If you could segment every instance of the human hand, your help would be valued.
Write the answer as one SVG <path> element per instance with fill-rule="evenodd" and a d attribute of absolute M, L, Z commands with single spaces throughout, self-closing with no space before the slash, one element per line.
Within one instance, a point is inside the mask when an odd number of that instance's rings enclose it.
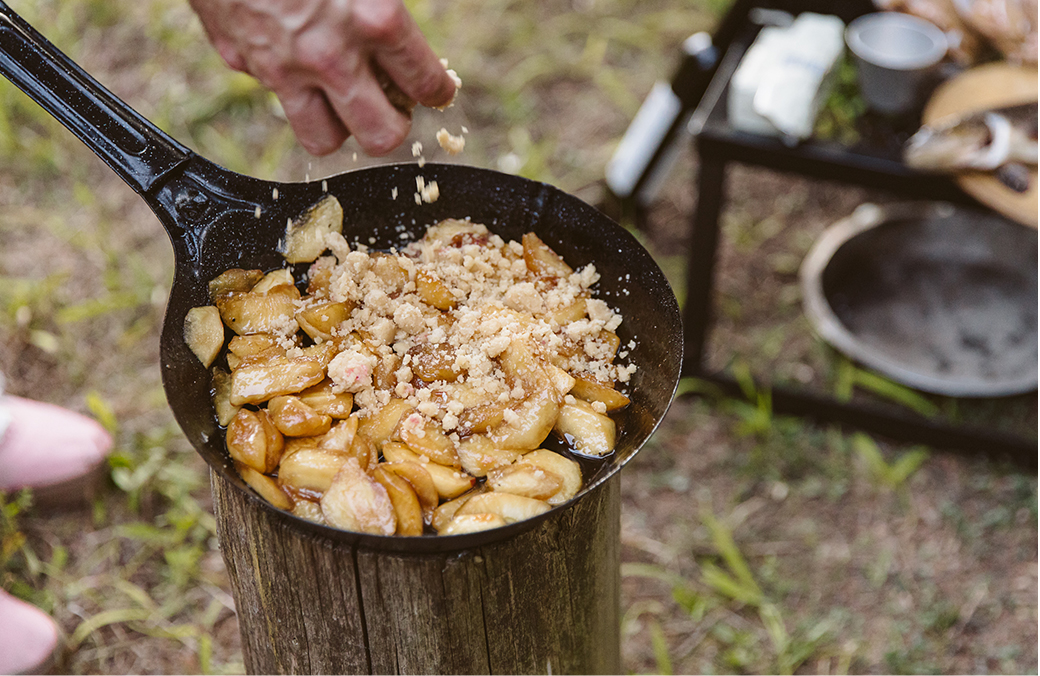
<path fill-rule="evenodd" d="M 213 45 L 231 68 L 253 75 L 276 94 L 300 143 L 314 156 L 335 152 L 352 133 L 365 153 L 375 156 L 385 155 L 402 143 L 409 133 L 411 119 L 387 98 L 396 86 L 409 100 L 436 107 L 449 104 L 457 87 L 424 38 L 418 26 L 400 0 L 189 0 L 202 22 Z"/>

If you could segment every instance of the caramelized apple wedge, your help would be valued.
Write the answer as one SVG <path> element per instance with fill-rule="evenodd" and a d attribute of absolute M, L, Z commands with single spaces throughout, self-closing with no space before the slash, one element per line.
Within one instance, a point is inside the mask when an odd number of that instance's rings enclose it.
<path fill-rule="evenodd" d="M 513 465 L 493 470 L 487 474 L 487 484 L 492 491 L 510 493 L 516 495 L 542 500 L 547 500 L 558 492 L 563 484 L 563 479 L 556 473 L 532 464 L 518 463 Z"/>
<path fill-rule="evenodd" d="M 295 318 L 295 303 L 299 298 L 299 294 L 295 287 L 282 285 L 274 288 L 265 294 L 250 292 L 232 292 L 219 296 L 215 302 L 224 323 L 239 335 L 262 333 L 275 333 L 283 335 L 290 335 L 296 332 L 298 325 Z"/>
<path fill-rule="evenodd" d="M 335 392 L 333 388 L 334 384 L 330 379 L 324 379 L 323 381 L 302 391 L 298 395 L 301 400 L 317 412 L 338 419 L 344 419 L 349 417 L 353 408 L 353 394 L 345 392 L 341 393 Z"/>
<path fill-rule="evenodd" d="M 247 465 L 236 462 L 235 467 L 244 481 L 258 494 L 278 509 L 289 511 L 294 510 L 294 502 L 278 484 L 276 480 L 259 472 Z"/>
<path fill-rule="evenodd" d="M 458 451 L 459 458 L 463 469 L 474 477 L 484 477 L 489 472 L 498 468 L 510 465 L 520 457 L 519 451 L 500 448 L 484 435 L 473 435 L 461 441 Z"/>
<path fill-rule="evenodd" d="M 567 277 L 573 273 L 573 269 L 552 249 L 541 240 L 535 233 L 529 232 L 522 237 L 523 257 L 527 268 L 533 273 L 540 276 Z"/>
<path fill-rule="evenodd" d="M 525 520 L 546 512 L 550 509 L 550 505 L 544 501 L 503 492 L 487 492 L 473 497 L 460 507 L 454 518 L 469 514 L 496 514 L 502 517 L 508 523 Z"/>
<path fill-rule="evenodd" d="M 219 354 L 224 344 L 225 329 L 221 319 L 219 311 L 216 306 L 202 306 L 189 309 L 185 317 L 184 330 L 184 340 L 187 345 L 205 367 L 209 367 Z"/>
<path fill-rule="evenodd" d="M 318 413 L 297 397 L 289 395 L 281 395 L 270 399 L 267 409 L 274 424 L 283 435 L 296 437 L 321 435 L 329 431 L 332 423 L 332 417 Z"/>
<path fill-rule="evenodd" d="M 507 525 L 508 521 L 498 514 L 482 513 L 478 514 L 464 514 L 455 516 L 440 532 L 441 535 L 456 535 L 483 531 Z"/>
<path fill-rule="evenodd" d="M 396 514 L 396 527 L 395 534 L 403 536 L 418 536 L 422 534 L 424 526 L 424 520 L 419 500 L 416 493 L 407 481 L 382 465 L 377 465 L 373 472 L 373 479 L 385 489 Z"/>
<path fill-rule="evenodd" d="M 242 407 L 231 404 L 230 398 L 231 394 L 231 378 L 230 374 L 218 368 L 214 368 L 212 372 L 212 385 L 213 401 L 217 419 L 219 425 L 226 427 Z"/>
<path fill-rule="evenodd" d="M 614 421 L 607 416 L 596 412 L 589 403 L 576 398 L 573 403 L 565 403 L 561 408 L 553 430 L 571 445 L 575 451 L 587 455 L 601 457 L 612 452 L 615 445 L 616 430 Z"/>
<path fill-rule="evenodd" d="M 287 262 L 292 263 L 314 262 L 326 249 L 325 238 L 332 233 L 341 233 L 343 225 L 343 210 L 336 196 L 328 195 L 298 218 L 288 223 L 284 241 L 280 251 Z"/>
<path fill-rule="evenodd" d="M 229 423 L 226 434 L 226 443 L 229 453 L 234 460 L 250 467 L 261 473 L 268 474 L 277 469 L 284 443 L 283 437 L 270 421 L 266 411 L 253 411 L 242 408 Z"/>
<path fill-rule="evenodd" d="M 236 369 L 231 375 L 231 391 L 230 400 L 233 405 L 258 404 L 280 395 L 297 393 L 322 381 L 325 376 L 324 368 L 315 360 L 303 358 L 276 357 L 262 364 L 245 366 Z"/>
<path fill-rule="evenodd" d="M 440 497 L 432 478 L 427 470 L 419 463 L 408 461 L 382 463 L 380 467 L 396 474 L 409 483 L 417 495 L 425 523 L 430 523 L 434 511 L 438 505 Z"/>
<path fill-rule="evenodd" d="M 249 292 L 264 276 L 263 271 L 257 269 L 249 270 L 234 268 L 225 271 L 208 283 L 211 300 L 215 300 L 222 295 L 233 292 Z"/>
<path fill-rule="evenodd" d="M 283 459 L 278 469 L 278 482 L 280 486 L 312 496 L 320 496 L 330 487 L 335 476 L 346 461 L 350 459 L 357 463 L 356 459 L 344 454 L 316 448 L 304 448 L 295 452 Z"/>
<path fill-rule="evenodd" d="M 355 458 L 348 458 L 320 500 L 322 512 L 329 525 L 347 530 L 378 535 L 393 535 L 397 527 L 397 516 L 386 489 L 364 471 Z"/>
<path fill-rule="evenodd" d="M 303 331 L 314 340 L 328 341 L 333 339 L 333 331 L 350 316 L 351 307 L 343 303 L 328 301 L 307 307 L 298 311 L 294 317 Z"/>
<path fill-rule="evenodd" d="M 457 497 L 473 487 L 475 483 L 475 478 L 467 474 L 433 462 L 423 462 L 422 457 L 410 450 L 406 445 L 396 442 L 385 442 L 382 448 L 383 455 L 387 462 L 393 463 L 402 462 L 414 462 L 420 464 L 429 474 L 440 497 L 444 499 L 451 499 Z"/>
<path fill-rule="evenodd" d="M 570 393 L 574 396 L 589 402 L 600 402 L 604 404 L 607 411 L 614 411 L 626 406 L 631 402 L 628 398 L 612 387 L 587 376 L 580 375 L 575 377 L 575 381 Z"/>
<path fill-rule="evenodd" d="M 545 449 L 538 449 L 525 454 L 513 467 L 529 466 L 553 475 L 559 478 L 561 482 L 557 491 L 544 498 L 550 505 L 555 506 L 563 503 L 574 497 L 582 487 L 582 477 L 580 467 L 578 463 L 556 452 Z"/>

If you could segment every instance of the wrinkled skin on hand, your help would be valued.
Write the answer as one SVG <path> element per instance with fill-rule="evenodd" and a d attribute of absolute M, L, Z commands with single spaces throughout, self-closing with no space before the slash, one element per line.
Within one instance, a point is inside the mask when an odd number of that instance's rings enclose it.
<path fill-rule="evenodd" d="M 314 156 L 335 152 L 352 133 L 365 152 L 376 157 L 390 152 L 404 141 L 410 129 L 410 119 L 390 102 L 380 83 L 380 70 L 408 97 L 427 106 L 446 106 L 454 97 L 455 85 L 424 38 L 417 25 L 400 0 L 189 0 L 218 52 L 231 68 L 253 75 L 276 94 L 300 143 Z"/>

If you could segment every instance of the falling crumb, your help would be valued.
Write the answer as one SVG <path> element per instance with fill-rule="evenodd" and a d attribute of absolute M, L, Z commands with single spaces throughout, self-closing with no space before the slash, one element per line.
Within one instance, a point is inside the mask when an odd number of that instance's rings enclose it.
<path fill-rule="evenodd" d="M 461 130 L 463 134 L 468 134 L 469 132 L 468 128 L 467 126 L 463 126 L 462 125 Z"/>
<path fill-rule="evenodd" d="M 448 60 L 443 58 L 439 60 L 441 64 L 446 70 L 446 72 L 453 82 L 455 86 L 455 92 L 452 98 L 453 99 L 443 106 L 437 107 L 437 109 L 442 111 L 454 105 L 455 99 L 459 90 L 462 86 L 462 82 L 455 70 L 448 68 Z"/>
<path fill-rule="evenodd" d="M 419 186 L 419 195 L 421 198 L 422 202 L 432 203 L 438 200 L 440 195 L 438 185 L 436 181 L 432 181 L 428 184 Z"/>
<path fill-rule="evenodd" d="M 357 161 L 358 157 L 357 152 L 353 152 L 352 155 L 352 159 L 355 163 Z"/>
<path fill-rule="evenodd" d="M 328 185 L 327 180 L 323 180 L 322 183 L 322 189 L 323 193 L 327 193 L 328 191 Z"/>
<path fill-rule="evenodd" d="M 257 219 L 261 218 L 262 211 L 260 206 L 258 204 L 255 209 L 254 214 Z"/>
<path fill-rule="evenodd" d="M 421 141 L 415 141 L 412 145 L 411 152 L 413 157 L 419 157 L 422 155 L 423 147 Z"/>
<path fill-rule="evenodd" d="M 391 191 L 392 199 L 396 201 L 396 200 L 398 196 L 398 189 L 397 187 L 393 187 Z"/>
<path fill-rule="evenodd" d="M 277 187 L 274 187 L 272 191 L 272 196 L 274 200 L 277 200 L 279 196 L 279 192 Z"/>
<path fill-rule="evenodd" d="M 445 128 L 441 128 L 436 135 L 437 141 L 441 148 L 451 155 L 457 155 L 463 151 L 465 144 L 465 138 L 460 135 L 458 136 L 450 134 Z"/>

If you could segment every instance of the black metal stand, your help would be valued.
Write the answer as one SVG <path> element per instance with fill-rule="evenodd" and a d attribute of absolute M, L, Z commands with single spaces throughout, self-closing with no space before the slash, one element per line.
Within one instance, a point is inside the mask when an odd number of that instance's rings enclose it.
<path fill-rule="evenodd" d="M 948 179 L 915 173 L 904 165 L 893 151 L 862 152 L 834 144 L 808 142 L 792 148 L 775 139 L 736 131 L 729 125 L 724 103 L 726 87 L 742 56 L 760 28 L 751 21 L 752 1 L 737 0 L 713 38 L 716 60 L 707 64 L 701 57 L 692 68 L 690 59 L 680 68 L 672 87 L 693 110 L 692 125 L 699 168 L 695 184 L 698 204 L 692 217 L 687 267 L 687 287 L 684 315 L 685 342 L 684 373 L 715 384 L 727 395 L 740 396 L 740 390 L 729 375 L 708 371 L 703 359 L 710 335 L 715 261 L 720 237 L 719 219 L 726 202 L 726 175 L 730 163 L 743 163 L 825 180 L 871 187 L 924 198 L 967 204 L 976 204 Z M 1037 472 L 1037 439 L 1021 437 L 998 431 L 936 422 L 895 406 L 844 402 L 810 391 L 786 387 L 772 387 L 771 392 L 775 412 L 843 423 L 896 439 L 977 455 L 984 454 L 1009 460 L 1032 472 Z M 847 21 L 873 8 L 869 2 L 756 2 L 753 6 L 792 12 L 813 11 L 837 14 Z M 915 127 L 917 121 L 903 121 Z M 653 157 L 662 155 L 660 147 Z"/>

